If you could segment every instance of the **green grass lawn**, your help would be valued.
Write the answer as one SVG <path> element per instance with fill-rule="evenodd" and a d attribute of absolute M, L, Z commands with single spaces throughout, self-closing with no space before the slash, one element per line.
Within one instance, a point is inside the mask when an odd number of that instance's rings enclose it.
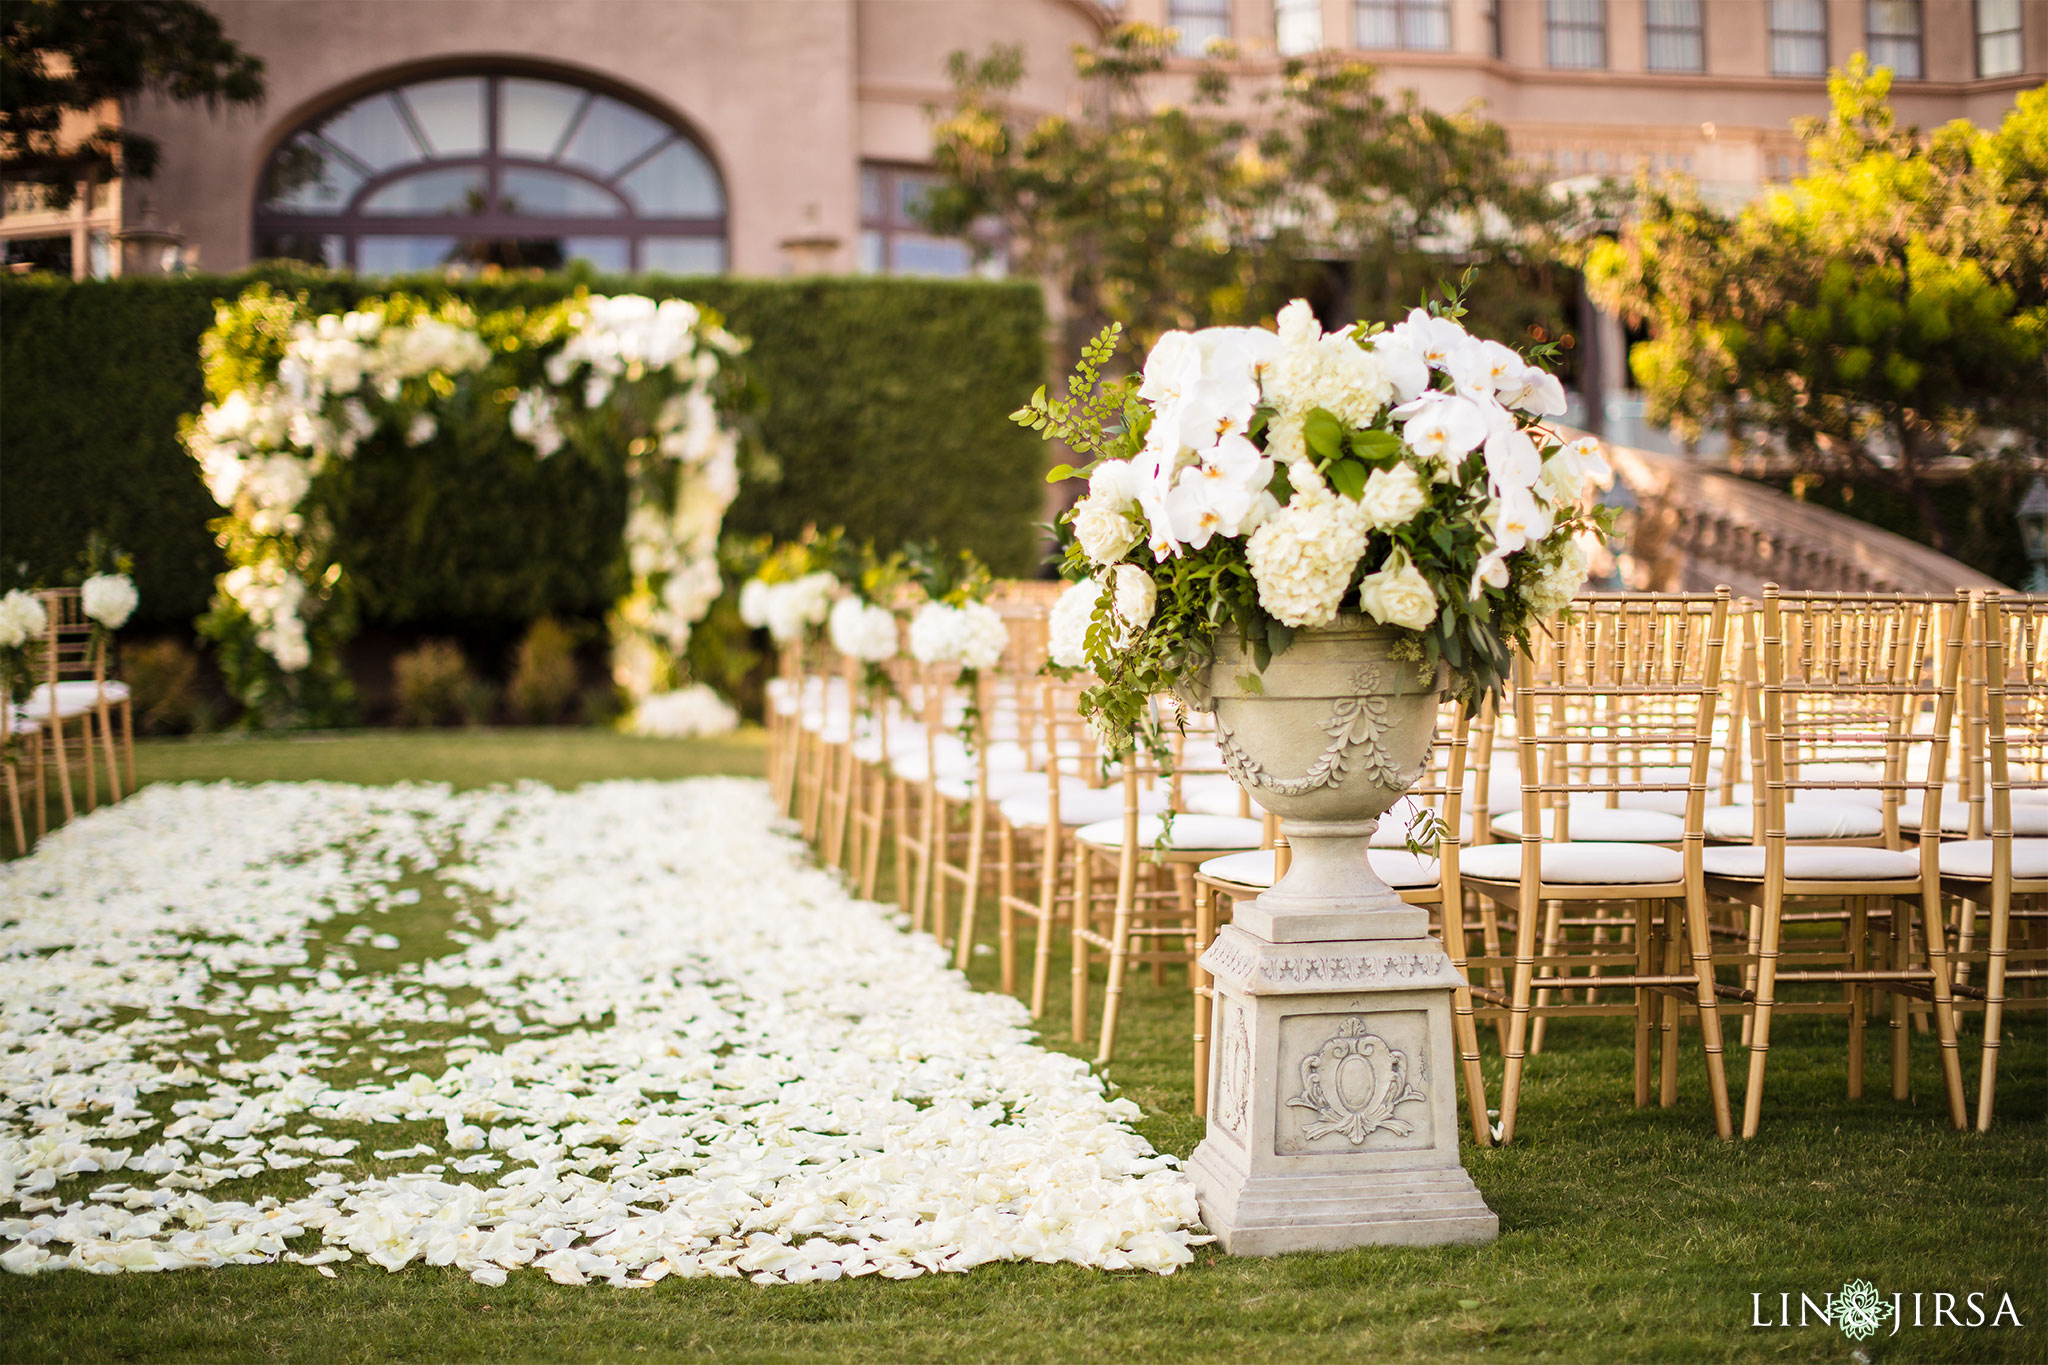
<path fill-rule="evenodd" d="M 1871 1094 L 1844 1099 L 1845 1029 L 1839 1020 L 1789 1017 L 1776 1028 L 1763 1136 L 1742 1144 L 1714 1140 L 1696 1053 L 1686 1054 L 1677 1109 L 1633 1108 L 1628 1020 L 1553 1023 L 1547 1052 L 1531 1060 L 1516 1146 L 1465 1152 L 1467 1167 L 1501 1220 L 1502 1238 L 1486 1248 L 1393 1249 L 1240 1261 L 1201 1248 L 1196 1264 L 1170 1277 L 1030 1265 L 987 1265 L 967 1275 L 763 1288 L 745 1282 L 668 1280 L 647 1291 L 558 1286 L 533 1272 L 486 1290 L 459 1273 L 415 1265 L 395 1276 L 355 1261 L 330 1280 L 295 1265 L 99 1278 L 68 1272 L 27 1279 L 0 1274 L 0 1358 L 26 1360 L 642 1360 L 654 1358 L 1063 1361 L 1252 1359 L 1379 1360 L 2048 1360 L 2048 1250 L 2048 1029 L 2040 1012 L 2012 1017 L 2001 1076 L 1999 1127 L 1986 1136 L 1947 1129 L 1931 1037 L 1916 1036 L 1912 1101 L 1889 1099 L 1881 1028 L 1873 1031 Z M 137 759 L 143 781 L 202 779 L 438 780 L 468 787 L 524 778 L 566 785 L 604 778 L 760 772 L 759 736 L 690 744 L 567 731 L 467 731 L 145 743 Z M 1202 1135 L 1191 1107 L 1186 980 L 1139 973 L 1127 995 L 1123 1056 L 1109 1074 L 1147 1113 L 1141 1130 L 1159 1147 L 1186 1155 Z M 2023 1328 L 1908 1327 L 1857 1346 L 1831 1327 L 1752 1328 L 1754 1294 L 1775 1320 L 1780 1293 L 1821 1298 L 1855 1277 L 1923 1300 L 1931 1319 L 1934 1292 L 2012 1294 Z M 1063 1047 L 1064 967 L 1056 963 L 1048 1045 Z M 1975 1020 L 1964 1035 L 1965 1073 L 1975 1078 Z M 973 976 L 993 988 L 994 957 L 977 956 Z M 429 895 L 410 914 L 446 914 Z"/>

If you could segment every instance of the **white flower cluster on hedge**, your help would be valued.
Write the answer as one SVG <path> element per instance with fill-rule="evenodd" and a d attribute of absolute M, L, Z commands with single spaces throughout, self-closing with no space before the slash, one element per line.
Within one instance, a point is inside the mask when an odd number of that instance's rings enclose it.
<path fill-rule="evenodd" d="M 477 792 L 307 784 L 158 786 L 69 825 L 0 873 L 0 1267 L 19 1274 L 75 1269 L 104 1274 L 274 1262 L 452 1267 L 487 1286 L 533 1271 L 565 1284 L 649 1285 L 668 1275 L 746 1277 L 760 1283 L 917 1275 L 1022 1259 L 1168 1272 L 1189 1261 L 1196 1211 L 1189 1181 L 1129 1129 L 1137 1107 L 1111 1099 L 1081 1061 L 1035 1047 L 1014 999 L 973 991 L 930 939 L 905 935 L 883 907 L 855 901 L 772 822 L 760 783 L 719 780 Z M 453 898 L 453 915 L 402 918 L 423 893 Z"/>

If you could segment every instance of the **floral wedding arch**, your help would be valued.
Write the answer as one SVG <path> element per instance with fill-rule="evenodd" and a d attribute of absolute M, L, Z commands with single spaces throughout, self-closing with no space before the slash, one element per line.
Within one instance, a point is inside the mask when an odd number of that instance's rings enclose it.
<path fill-rule="evenodd" d="M 227 683 L 260 722 L 319 722 L 336 717 L 346 697 L 339 653 L 356 624 L 347 566 L 337 558 L 332 509 L 350 463 L 375 442 L 395 443 L 429 460 L 446 418 L 505 424 L 509 457 L 547 460 L 562 451 L 623 465 L 629 489 L 623 545 L 631 586 L 610 614 L 614 676 L 639 711 L 719 716 L 723 706 L 708 695 L 677 708 L 689 633 L 721 592 L 717 548 L 724 514 L 738 491 L 746 380 L 734 360 L 745 348 L 713 311 L 681 300 L 579 293 L 548 308 L 477 314 L 462 302 L 396 294 L 365 300 L 348 313 L 316 315 L 304 295 L 287 296 L 260 285 L 220 309 L 201 346 L 209 402 L 184 424 L 184 440 L 223 516 L 211 524 L 230 562 L 200 629 L 219 645 Z"/>

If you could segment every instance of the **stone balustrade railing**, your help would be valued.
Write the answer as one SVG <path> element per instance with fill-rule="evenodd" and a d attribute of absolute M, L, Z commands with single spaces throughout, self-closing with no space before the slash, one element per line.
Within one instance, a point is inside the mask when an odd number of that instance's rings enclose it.
<path fill-rule="evenodd" d="M 1949 594 L 1957 588 L 1995 588 L 2005 586 L 1962 563 L 1918 543 L 1832 511 L 1802 502 L 1767 486 L 1701 468 L 1683 457 L 1620 447 L 1608 447 L 1609 462 L 1640 507 L 1631 518 L 1622 568 L 1631 589 L 1657 591 L 1700 591 L 1725 583 L 1739 594 L 1756 595 L 1768 581 L 1790 590 Z"/>

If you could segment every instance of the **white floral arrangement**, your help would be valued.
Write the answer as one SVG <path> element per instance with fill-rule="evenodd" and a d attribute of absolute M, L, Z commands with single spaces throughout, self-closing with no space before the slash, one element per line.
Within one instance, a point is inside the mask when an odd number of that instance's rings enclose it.
<path fill-rule="evenodd" d="M 833 605 L 827 623 L 827 635 L 834 649 L 844 656 L 865 664 L 880 664 L 896 657 L 900 650 L 900 631 L 896 613 L 885 606 L 849 593 Z"/>
<path fill-rule="evenodd" d="M 38 596 L 26 590 L 14 589 L 0 597 L 0 649 L 17 650 L 43 635 L 49 626 L 47 610 Z"/>
<path fill-rule="evenodd" d="M 139 602 L 139 594 L 131 577 L 123 572 L 97 573 L 85 579 L 81 586 L 81 602 L 83 613 L 105 631 L 117 631 L 130 619 Z"/>
<path fill-rule="evenodd" d="M 966 671 L 993 668 L 1000 660 L 1008 642 L 1008 630 L 1001 616 L 984 602 L 970 601 L 957 604 L 932 600 L 919 607 L 911 619 L 908 634 L 909 653 L 919 662 L 931 666 L 956 665 Z"/>
<path fill-rule="evenodd" d="M 1566 440 L 1542 424 L 1565 411 L 1562 384 L 1537 361 L 1465 331 L 1455 297 L 1389 327 L 1367 324 L 1325 333 L 1305 300 L 1280 310 L 1275 328 L 1221 327 L 1162 335 L 1138 376 L 1102 381 L 1119 333 L 1113 326 L 1087 348 L 1064 400 L 1039 392 L 1015 419 L 1095 459 L 1079 471 L 1062 465 L 1051 478 L 1087 476 L 1090 488 L 1065 517 L 1073 533 L 1065 567 L 1096 584 L 1087 626 L 1078 628 L 1080 590 L 1054 626 L 1054 664 L 1091 667 L 1102 679 L 1083 702 L 1109 734 L 1127 734 L 1143 720 L 1145 698 L 1170 689 L 1210 657 L 1218 630 L 1237 630 L 1260 668 L 1302 629 L 1329 625 L 1347 608 L 1408 634 L 1407 650 L 1432 669 L 1446 664 L 1460 691 L 1496 689 L 1534 624 L 1563 610 L 1583 584 L 1606 517 L 1587 494 L 1611 478 L 1595 440 Z"/>
<path fill-rule="evenodd" d="M 721 592 L 717 548 L 724 515 L 739 490 L 740 437 L 734 422 L 740 390 L 730 363 L 745 347 L 711 313 L 681 300 L 579 295 L 531 317 L 513 312 L 480 319 L 464 305 L 391 294 L 345 313 L 311 316 L 304 303 L 259 286 L 219 310 L 202 348 L 212 399 L 185 426 L 185 441 L 214 500 L 228 511 L 222 538 L 233 567 L 221 580 L 206 631 L 221 642 L 231 687 L 255 709 L 295 696 L 300 712 L 312 710 L 305 674 L 319 671 L 333 696 L 340 675 L 336 652 L 352 626 L 345 567 L 333 559 L 326 476 L 382 430 L 409 446 L 426 446 L 440 436 L 449 405 L 482 398 L 537 459 L 550 458 L 582 430 L 588 448 L 625 463 L 630 485 L 624 543 L 632 587 L 612 612 L 615 676 L 635 702 L 680 682 L 689 634 Z"/>
<path fill-rule="evenodd" d="M 14 735 L 13 708 L 28 698 L 34 673 L 31 654 L 48 629 L 48 612 L 39 596 L 27 590 L 15 589 L 0 596 L 0 712 L 5 724 L 0 726 L 0 751 L 6 751 L 11 761 Z"/>
<path fill-rule="evenodd" d="M 735 708 L 712 689 L 701 683 L 682 688 L 650 694 L 641 699 L 631 714 L 627 728 L 630 733 L 643 736 L 665 738 L 686 738 L 723 735 L 738 729 L 739 717 Z"/>
<path fill-rule="evenodd" d="M 752 578 L 743 587 L 739 604 L 741 619 L 750 629 L 766 629 L 777 644 L 787 646 L 801 641 L 826 624 L 842 587 L 838 576 L 819 569 L 790 579 Z"/>

